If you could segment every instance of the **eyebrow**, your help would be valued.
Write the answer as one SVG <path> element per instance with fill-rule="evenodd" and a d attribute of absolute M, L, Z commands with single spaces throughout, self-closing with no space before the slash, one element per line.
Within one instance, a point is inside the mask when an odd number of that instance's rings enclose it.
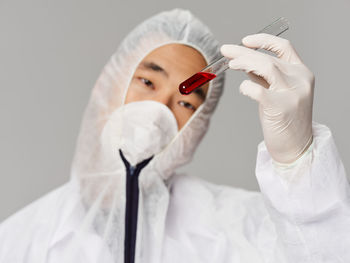
<path fill-rule="evenodd" d="M 200 99 L 204 101 L 206 97 L 206 95 L 203 89 L 202 88 L 198 88 L 194 90 L 193 93 L 195 93 Z"/>
<path fill-rule="evenodd" d="M 142 67 L 146 69 L 151 70 L 153 71 L 162 73 L 165 77 L 169 77 L 168 73 L 160 66 L 157 64 L 153 62 L 144 62 L 141 64 L 141 68 Z"/>

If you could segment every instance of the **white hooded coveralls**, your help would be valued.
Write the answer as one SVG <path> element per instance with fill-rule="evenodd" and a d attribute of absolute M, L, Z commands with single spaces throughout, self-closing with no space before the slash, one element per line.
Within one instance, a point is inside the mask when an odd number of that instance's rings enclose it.
<path fill-rule="evenodd" d="M 176 168 L 190 161 L 195 150 L 207 129 L 210 117 L 222 92 L 224 77 L 220 76 L 210 83 L 207 98 L 181 131 L 177 132 L 176 121 L 170 110 L 160 103 L 149 101 L 124 104 L 125 96 L 132 76 L 139 62 L 150 52 L 160 46 L 172 43 L 180 43 L 191 46 L 200 52 L 209 63 L 219 55 L 217 43 L 207 28 L 189 12 L 177 9 L 156 15 L 140 25 L 127 36 L 105 67 L 94 88 L 82 122 L 69 182 L 21 210 L 0 225 L 0 259 L 1 263 L 112 262 L 124 263 L 217 262 L 247 263 L 256 262 L 350 262 L 350 237 L 349 186 L 343 166 L 328 128 L 317 123 L 313 124 L 314 142 L 306 153 L 292 165 L 282 166 L 274 163 L 263 142 L 258 147 L 256 174 L 262 193 L 211 184 L 196 177 L 175 174 Z"/>

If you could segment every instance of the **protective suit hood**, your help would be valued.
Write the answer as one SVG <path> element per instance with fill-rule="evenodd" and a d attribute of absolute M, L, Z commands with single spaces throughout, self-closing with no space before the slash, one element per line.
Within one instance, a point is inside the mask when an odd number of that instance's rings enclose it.
<path fill-rule="evenodd" d="M 131 79 L 138 65 L 146 55 L 158 47 L 168 44 L 178 43 L 190 46 L 200 52 L 208 63 L 212 61 L 220 55 L 218 43 L 213 37 L 208 28 L 197 19 L 188 11 L 176 9 L 168 12 L 163 12 L 148 19 L 131 31 L 121 44 L 117 51 L 112 56 L 104 68 L 93 90 L 85 112 L 77 144 L 74 160 L 72 166 L 72 176 L 83 177 L 89 174 L 96 174 L 102 171 L 110 172 L 108 165 L 103 161 L 104 157 L 101 151 L 100 137 L 105 124 L 115 110 L 123 105 Z M 196 111 L 187 123 L 173 139 L 170 146 L 155 158 L 154 162 L 158 162 L 158 169 L 163 178 L 168 178 L 176 168 L 189 162 L 196 148 L 207 130 L 210 117 L 215 108 L 222 91 L 225 76 L 221 74 L 210 83 L 208 93 L 205 101 Z"/>

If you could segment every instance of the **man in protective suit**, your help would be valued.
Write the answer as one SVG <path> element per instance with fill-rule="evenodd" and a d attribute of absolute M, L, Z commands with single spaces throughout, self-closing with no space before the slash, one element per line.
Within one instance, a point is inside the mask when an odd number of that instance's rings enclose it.
<path fill-rule="evenodd" d="M 256 175 L 262 192 L 253 192 L 212 184 L 194 176 L 176 174 L 176 169 L 190 161 L 196 148 L 207 130 L 210 118 L 222 92 L 224 76 L 220 75 L 207 85 L 186 97 L 178 92 L 178 84 L 220 56 L 219 46 L 207 27 L 187 11 L 177 9 L 161 13 L 143 22 L 128 35 L 104 68 L 92 92 L 83 120 L 72 165 L 70 181 L 17 213 L 0 225 L 0 262 L 12 263 L 101 262 L 149 263 L 172 262 L 230 262 L 234 263 L 253 262 L 350 262 L 350 222 L 349 183 L 328 127 L 312 122 L 312 112 L 314 77 L 287 40 L 264 34 L 251 35 L 242 40 L 244 46 L 228 45 L 221 46 L 221 53 L 230 59 L 230 68 L 247 72 L 250 79 L 243 82 L 240 87 L 241 92 L 259 102 L 259 112 L 264 139 L 258 148 Z M 257 52 L 256 47 L 272 51 L 276 56 Z"/>

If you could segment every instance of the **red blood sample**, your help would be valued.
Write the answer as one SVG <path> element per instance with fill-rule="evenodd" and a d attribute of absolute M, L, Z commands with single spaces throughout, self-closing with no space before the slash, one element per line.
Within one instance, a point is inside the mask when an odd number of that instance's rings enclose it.
<path fill-rule="evenodd" d="M 216 75 L 212 73 L 204 72 L 198 72 L 183 82 L 179 85 L 179 90 L 181 94 L 186 95 L 190 94 L 192 91 L 201 86 L 205 84 L 216 77 Z"/>

